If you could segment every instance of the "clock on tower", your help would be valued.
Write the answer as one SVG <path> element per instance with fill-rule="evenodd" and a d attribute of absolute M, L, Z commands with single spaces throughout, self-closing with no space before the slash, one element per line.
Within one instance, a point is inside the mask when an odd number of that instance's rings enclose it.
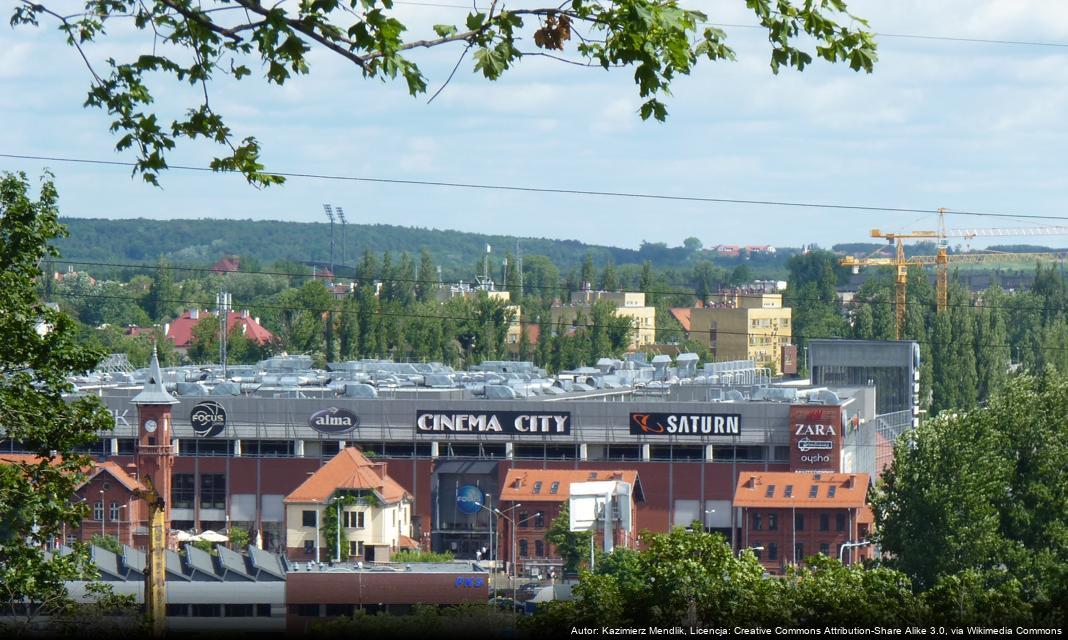
<path fill-rule="evenodd" d="M 138 408 L 138 429 L 135 462 L 139 479 L 150 478 L 154 487 L 164 501 L 165 521 L 169 527 L 170 519 L 171 475 L 175 453 L 172 448 L 171 417 L 171 407 L 179 402 L 167 392 L 163 384 L 157 354 L 154 348 L 147 378 L 142 391 L 130 401 Z"/>

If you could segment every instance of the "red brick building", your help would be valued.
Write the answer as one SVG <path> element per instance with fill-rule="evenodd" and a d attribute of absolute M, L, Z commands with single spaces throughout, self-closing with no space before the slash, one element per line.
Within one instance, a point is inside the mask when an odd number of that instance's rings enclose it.
<path fill-rule="evenodd" d="M 872 527 L 873 515 L 866 501 L 869 479 L 868 474 L 768 472 L 743 472 L 739 477 L 733 506 L 742 509 L 741 528 L 741 547 L 753 549 L 769 572 L 781 573 L 787 565 L 799 563 L 806 557 L 819 553 L 842 558 L 847 565 L 871 556 L 871 546 L 863 546 L 842 548 L 843 543 L 867 540 Z"/>
<path fill-rule="evenodd" d="M 633 487 L 631 497 L 634 502 L 645 502 L 637 471 L 600 470 L 533 469 L 515 468 L 508 470 L 501 493 L 499 510 L 507 516 L 499 518 L 499 558 L 504 562 L 510 562 L 512 557 L 512 523 L 515 522 L 516 563 L 520 574 L 539 573 L 545 575 L 552 568 L 559 573 L 562 562 L 554 547 L 544 540 L 551 524 L 569 500 L 571 483 L 579 483 L 616 480 L 628 483 Z M 615 546 L 634 546 L 638 529 L 636 517 L 629 531 L 616 530 Z M 599 549 L 603 548 L 603 532 L 598 532 L 595 539 Z M 632 514 L 637 512 L 632 504 Z"/>
<path fill-rule="evenodd" d="M 180 316 L 164 327 L 165 336 L 174 343 L 177 350 L 183 353 L 191 347 L 194 328 L 203 320 L 218 323 L 217 317 L 210 311 L 194 309 L 183 312 Z M 229 311 L 227 317 L 227 330 L 228 334 L 234 331 L 237 326 L 244 336 L 259 345 L 264 345 L 274 340 L 274 335 L 259 324 L 258 318 L 251 317 L 247 309 L 240 312 Z"/>
<path fill-rule="evenodd" d="M 76 491 L 72 501 L 85 502 L 91 509 L 79 528 L 66 530 L 61 534 L 62 542 L 68 544 L 74 541 L 88 541 L 94 534 L 102 534 L 117 538 L 120 543 L 134 546 L 134 535 L 138 528 L 145 526 L 146 508 L 143 501 L 135 496 L 135 491 L 144 490 L 144 486 L 119 465 L 111 461 L 95 461 L 85 471 L 87 479 Z M 41 459 L 31 454 L 2 454 L 0 458 L 0 464 L 36 463 Z"/>

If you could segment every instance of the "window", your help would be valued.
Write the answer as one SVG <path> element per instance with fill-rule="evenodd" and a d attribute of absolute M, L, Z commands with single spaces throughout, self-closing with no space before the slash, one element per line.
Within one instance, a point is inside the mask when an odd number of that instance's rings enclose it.
<path fill-rule="evenodd" d="M 846 531 L 846 517 L 844 513 L 837 513 L 836 516 L 836 531 Z"/>
<path fill-rule="evenodd" d="M 771 560 L 778 560 L 778 551 L 776 543 L 770 543 L 767 545 L 768 559 Z"/>
<path fill-rule="evenodd" d="M 768 485 L 765 494 L 765 498 L 769 498 L 773 497 L 775 490 L 775 485 Z"/>
<path fill-rule="evenodd" d="M 329 617 L 350 616 L 354 614 L 354 604 L 325 604 L 325 616 Z"/>
<path fill-rule="evenodd" d="M 804 558 L 804 544 L 799 542 L 795 544 L 795 551 L 794 562 L 801 562 Z"/>
<path fill-rule="evenodd" d="M 821 543 L 820 546 L 820 552 L 822 555 L 829 556 L 830 554 L 830 548 L 828 543 Z"/>
<path fill-rule="evenodd" d="M 544 519 L 544 513 L 539 512 L 534 515 L 534 528 L 544 528 L 545 524 Z"/>
<path fill-rule="evenodd" d="M 271 617 L 271 604 L 256 604 L 256 617 Z"/>
<path fill-rule="evenodd" d="M 201 486 L 200 505 L 202 509 L 214 509 L 225 510 L 226 506 L 226 482 L 224 474 L 201 474 Z"/>
<path fill-rule="evenodd" d="M 545 556 L 544 541 L 539 539 L 535 541 L 535 556 L 540 558 Z"/>
<path fill-rule="evenodd" d="M 315 542 L 312 540 L 304 540 L 304 551 L 306 555 L 314 554 L 315 549 Z"/>
<path fill-rule="evenodd" d="M 195 495 L 195 480 L 193 474 L 183 473 L 174 473 L 172 476 L 172 507 L 176 509 L 192 509 L 194 505 Z"/>
<path fill-rule="evenodd" d="M 365 511 L 347 511 L 343 513 L 343 525 L 347 528 L 357 528 L 361 529 L 365 527 Z"/>
<path fill-rule="evenodd" d="M 559 487 L 560 483 L 559 481 L 553 481 L 550 487 L 550 494 L 557 494 L 558 492 Z"/>
<path fill-rule="evenodd" d="M 796 513 L 794 520 L 795 520 L 794 525 L 796 531 L 804 531 L 804 517 L 803 513 Z"/>
<path fill-rule="evenodd" d="M 113 522 L 117 522 L 120 518 L 120 505 L 116 502 L 111 502 L 109 510 L 109 519 Z"/>
<path fill-rule="evenodd" d="M 524 539 L 519 541 L 519 556 L 524 558 L 528 556 L 528 541 Z"/>
<path fill-rule="evenodd" d="M 762 517 L 760 513 L 753 513 L 753 529 L 758 531 L 762 529 Z"/>
<path fill-rule="evenodd" d="M 302 513 L 302 527 L 310 527 L 312 528 L 316 527 L 316 511 L 312 510 L 303 510 Z"/>
<path fill-rule="evenodd" d="M 93 519 L 98 521 L 102 521 L 104 517 L 104 505 L 103 501 L 98 501 L 94 503 L 93 512 Z"/>
<path fill-rule="evenodd" d="M 828 531 L 830 527 L 829 524 L 829 515 L 825 513 L 820 515 L 819 520 L 819 531 Z"/>
<path fill-rule="evenodd" d="M 773 531 L 777 530 L 777 513 L 768 513 L 768 530 Z"/>
<path fill-rule="evenodd" d="M 225 617 L 252 617 L 254 613 L 254 605 L 250 604 L 225 604 L 223 607 Z"/>
<path fill-rule="evenodd" d="M 827 497 L 832 499 L 835 497 L 836 493 L 837 486 L 836 485 L 832 485 L 828 487 L 827 496 Z"/>
<path fill-rule="evenodd" d="M 535 481 L 535 482 L 532 489 L 532 494 L 536 495 L 540 493 L 542 486 L 542 481 L 538 480 L 540 481 Z"/>
<path fill-rule="evenodd" d="M 787 485 L 785 488 L 784 497 L 787 498 L 792 498 L 793 490 L 793 485 Z"/>
<path fill-rule="evenodd" d="M 521 528 L 524 528 L 528 526 L 528 512 L 523 511 L 519 513 L 519 517 L 517 521 L 516 520 L 516 525 Z"/>
<path fill-rule="evenodd" d="M 316 604 L 298 604 L 296 607 L 296 615 L 303 617 L 319 617 L 320 613 L 320 605 Z"/>
<path fill-rule="evenodd" d="M 220 617 L 221 607 L 219 604 L 191 604 L 192 611 L 191 615 L 194 617 Z"/>
<path fill-rule="evenodd" d="M 817 485 L 812 485 L 810 488 L 809 494 L 809 498 L 812 499 L 817 498 L 818 494 L 819 486 Z"/>
<path fill-rule="evenodd" d="M 166 604 L 166 612 L 168 617 L 185 617 L 189 615 L 188 610 L 188 604 Z"/>
<path fill-rule="evenodd" d="M 358 560 L 363 558 L 364 552 L 364 545 L 363 541 L 349 541 L 349 555 L 353 557 Z"/>

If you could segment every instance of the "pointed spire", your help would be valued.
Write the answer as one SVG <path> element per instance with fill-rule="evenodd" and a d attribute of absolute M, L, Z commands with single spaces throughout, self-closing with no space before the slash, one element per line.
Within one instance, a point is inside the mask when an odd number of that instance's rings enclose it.
<path fill-rule="evenodd" d="M 172 405 L 180 402 L 167 392 L 162 381 L 162 373 L 159 364 L 156 344 L 154 343 L 148 375 L 144 386 L 141 392 L 130 401 L 136 405 Z"/>

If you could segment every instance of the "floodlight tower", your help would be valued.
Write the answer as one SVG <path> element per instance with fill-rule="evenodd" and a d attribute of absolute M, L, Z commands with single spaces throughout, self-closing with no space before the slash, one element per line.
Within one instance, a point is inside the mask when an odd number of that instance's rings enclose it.
<path fill-rule="evenodd" d="M 347 265 L 347 252 L 346 231 L 347 221 L 342 207 L 335 205 L 334 209 L 341 222 L 341 259 L 343 265 Z"/>
<path fill-rule="evenodd" d="M 330 273 L 333 274 L 334 270 L 335 237 L 334 236 L 334 223 L 335 221 L 332 207 L 328 204 L 322 204 L 324 211 L 330 222 Z"/>

